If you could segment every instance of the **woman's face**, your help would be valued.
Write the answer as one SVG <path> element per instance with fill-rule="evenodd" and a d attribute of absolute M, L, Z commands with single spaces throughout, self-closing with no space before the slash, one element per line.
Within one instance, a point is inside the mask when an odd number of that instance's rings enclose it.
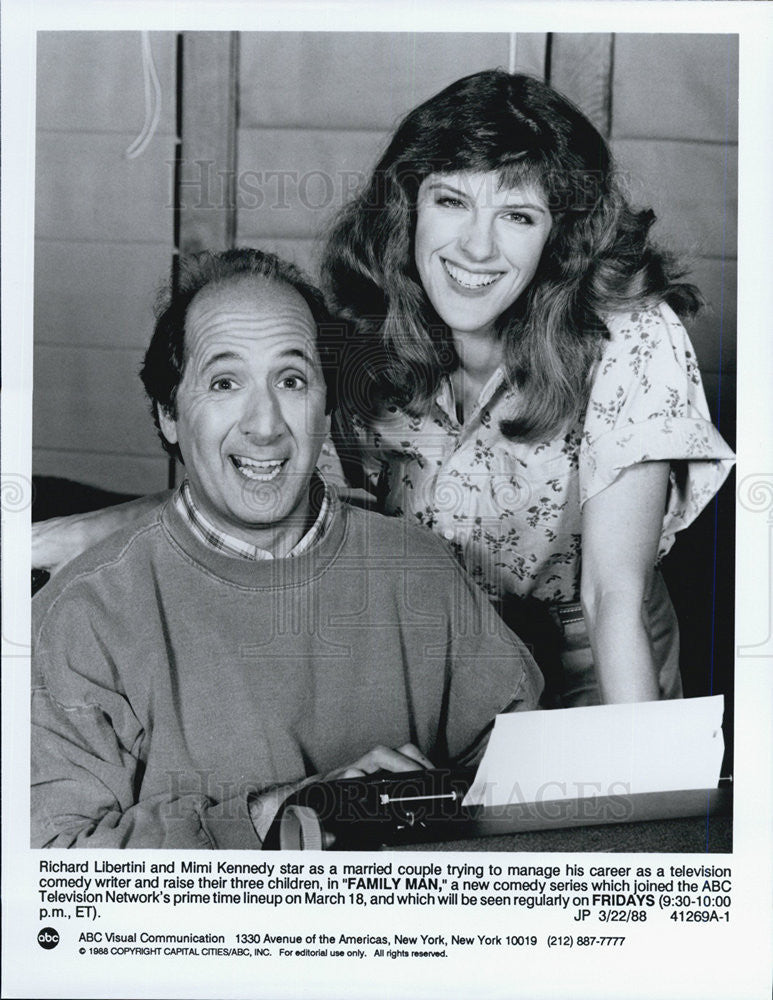
<path fill-rule="evenodd" d="M 552 224 L 551 214 L 540 190 L 532 185 L 500 189 L 497 173 L 433 174 L 424 180 L 419 190 L 415 242 L 415 261 L 424 289 L 436 312 L 455 334 L 491 334 L 495 320 L 522 294 L 534 276 Z"/>

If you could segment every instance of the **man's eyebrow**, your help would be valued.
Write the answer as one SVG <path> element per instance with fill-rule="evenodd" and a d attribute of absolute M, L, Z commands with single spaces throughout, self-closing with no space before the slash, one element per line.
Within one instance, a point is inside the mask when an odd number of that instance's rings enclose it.
<path fill-rule="evenodd" d="M 201 368 L 202 372 L 207 370 L 214 365 L 222 361 L 241 360 L 241 356 L 237 352 L 231 351 L 219 351 L 211 356 L 202 364 Z"/>
<path fill-rule="evenodd" d="M 299 358 L 314 367 L 318 362 L 317 353 L 294 347 L 287 347 L 278 355 L 277 360 L 280 361 L 293 358 Z M 219 351 L 204 361 L 200 369 L 202 372 L 206 372 L 212 367 L 223 361 L 242 361 L 243 359 L 239 353 L 231 350 Z"/>
<path fill-rule="evenodd" d="M 298 348 L 291 348 L 289 347 L 281 352 L 278 359 L 281 360 L 287 358 L 300 358 L 313 366 L 318 363 L 316 352 L 310 352 L 304 349 Z"/>

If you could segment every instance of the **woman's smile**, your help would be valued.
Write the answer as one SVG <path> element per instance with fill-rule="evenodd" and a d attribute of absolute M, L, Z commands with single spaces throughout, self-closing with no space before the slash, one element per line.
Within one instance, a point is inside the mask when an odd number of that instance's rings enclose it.
<path fill-rule="evenodd" d="M 447 259 L 441 258 L 446 271 L 453 282 L 464 290 L 479 291 L 488 288 L 501 278 L 504 272 L 500 271 L 473 271 L 453 263 Z"/>

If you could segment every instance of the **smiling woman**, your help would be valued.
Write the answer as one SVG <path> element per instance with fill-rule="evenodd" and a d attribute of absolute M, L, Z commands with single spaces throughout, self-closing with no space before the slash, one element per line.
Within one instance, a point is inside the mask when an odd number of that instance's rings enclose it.
<path fill-rule="evenodd" d="M 722 484 L 732 465 L 732 453 L 711 424 L 692 347 L 677 314 L 690 317 L 701 303 L 696 288 L 681 282 L 677 262 L 649 239 L 654 212 L 634 210 L 625 197 L 604 138 L 579 110 L 551 87 L 531 77 L 488 71 L 459 80 L 405 116 L 363 191 L 339 216 L 328 245 L 324 271 L 333 303 L 357 331 L 340 385 L 339 434 L 350 475 L 364 474 L 385 512 L 415 520 L 446 538 L 478 583 L 521 630 L 545 611 L 553 658 L 543 649 L 542 666 L 556 669 L 553 703 L 565 706 L 680 696 L 677 621 L 656 564 Z"/>

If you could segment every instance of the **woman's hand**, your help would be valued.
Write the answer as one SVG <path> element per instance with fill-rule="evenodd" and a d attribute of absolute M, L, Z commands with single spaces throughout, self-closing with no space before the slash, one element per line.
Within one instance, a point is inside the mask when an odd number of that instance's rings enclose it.
<path fill-rule="evenodd" d="M 52 575 L 57 572 L 67 563 L 120 528 L 132 523 L 157 506 L 169 496 L 169 492 L 165 491 L 112 507 L 87 513 L 49 519 L 32 525 L 32 553 L 31 564 L 33 568 L 48 570 Z"/>
<path fill-rule="evenodd" d="M 379 744 L 352 763 L 339 768 L 326 775 L 323 780 L 328 781 L 346 778 L 362 777 L 382 770 L 392 772 L 407 772 L 434 767 L 432 763 L 414 744 L 407 743 L 393 750 Z"/>
<path fill-rule="evenodd" d="M 666 501 L 669 471 L 668 462 L 648 462 L 629 467 L 608 487 L 587 501 L 583 509 L 581 597 L 592 649 L 602 703 L 648 701 L 660 698 L 659 680 L 645 617 L 645 603 L 652 581 Z"/>

